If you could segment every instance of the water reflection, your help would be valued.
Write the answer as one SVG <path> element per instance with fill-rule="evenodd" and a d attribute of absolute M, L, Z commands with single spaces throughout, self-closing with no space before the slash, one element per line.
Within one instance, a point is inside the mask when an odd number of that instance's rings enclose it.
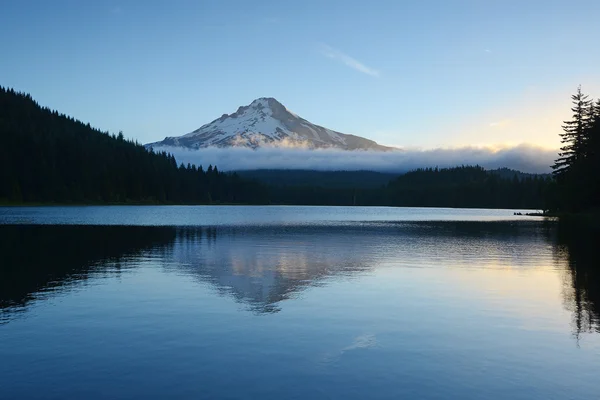
<path fill-rule="evenodd" d="M 558 261 L 566 260 L 568 270 L 564 278 L 564 287 L 563 294 L 565 307 L 572 312 L 574 329 L 577 339 L 582 332 L 600 332 L 600 259 L 597 254 L 600 244 L 600 232 L 597 227 L 571 221 L 560 222 L 555 228 L 549 230 L 549 237 L 555 245 L 554 250 Z"/>
<path fill-rule="evenodd" d="M 334 229 L 298 227 L 286 228 L 247 227 L 243 228 L 214 228 L 203 230 L 180 229 L 177 239 L 163 265 L 167 271 L 186 275 L 211 284 L 222 294 L 230 295 L 256 313 L 271 313 L 280 311 L 280 302 L 295 296 L 307 287 L 320 285 L 322 281 L 335 276 L 350 277 L 358 273 L 370 270 L 376 265 L 377 256 L 364 246 L 352 247 L 357 237 L 338 228 Z"/>
<path fill-rule="evenodd" d="M 564 304 L 572 313 L 576 332 L 600 332 L 600 297 L 598 264 L 594 257 L 599 237 L 567 226 L 534 222 L 422 222 L 396 223 L 358 223 L 338 227 L 315 226 L 262 226 L 197 228 L 191 227 L 79 226 L 0 226 L 0 321 L 7 322 L 34 304 L 50 296 L 67 291 L 103 277 L 121 274 L 124 270 L 145 267 L 158 268 L 169 274 L 179 274 L 209 285 L 222 295 L 232 297 L 245 308 L 257 314 L 279 312 L 285 301 L 299 295 L 307 288 L 325 284 L 331 279 L 352 279 L 382 266 L 414 268 L 536 268 L 549 265 L 565 266 Z"/>
<path fill-rule="evenodd" d="M 0 323 L 7 322 L 10 317 L 23 311 L 32 302 L 83 284 L 103 273 L 118 274 L 126 264 L 127 259 L 138 256 L 145 250 L 168 245 L 175 240 L 175 231 L 170 228 L 158 228 L 103 226 L 56 226 L 0 225 Z"/>

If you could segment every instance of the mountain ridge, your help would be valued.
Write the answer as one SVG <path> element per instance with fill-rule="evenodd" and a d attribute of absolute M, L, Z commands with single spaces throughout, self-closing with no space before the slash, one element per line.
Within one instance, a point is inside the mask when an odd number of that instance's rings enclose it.
<path fill-rule="evenodd" d="M 247 147 L 255 149 L 261 147 L 295 147 L 312 149 L 323 148 L 336 148 L 346 150 L 366 150 L 389 151 L 395 149 L 378 144 L 372 140 L 355 135 L 338 132 L 310 122 L 287 109 L 282 103 L 271 97 L 262 97 L 257 99 L 245 106 L 240 106 L 233 114 L 225 114 L 193 131 L 181 136 L 167 137 L 161 141 L 147 144 L 146 147 L 180 147 L 192 149 L 211 147 Z"/>

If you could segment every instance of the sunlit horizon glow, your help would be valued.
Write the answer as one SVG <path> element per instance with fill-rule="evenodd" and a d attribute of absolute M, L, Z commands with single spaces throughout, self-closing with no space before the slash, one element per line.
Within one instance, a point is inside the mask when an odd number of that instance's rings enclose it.
<path fill-rule="evenodd" d="M 53 2 L 16 2 L 0 12 L 0 34 L 10 40 L 1 41 L 0 85 L 29 93 L 41 104 L 113 133 L 123 130 L 125 136 L 146 144 L 171 136 L 181 136 L 259 97 L 274 97 L 303 118 L 335 131 L 362 136 L 393 147 L 432 149 L 472 146 L 503 147 L 526 144 L 557 150 L 562 121 L 570 117 L 570 96 L 580 84 L 591 97 L 600 97 L 600 53 L 591 51 L 586 38 L 600 37 L 596 16 L 600 14 L 600 2 L 589 0 L 548 3 L 540 0 L 491 2 L 433 0 L 424 4 L 382 0 L 377 7 L 362 2 L 334 0 L 324 3 L 314 0 L 299 3 L 264 1 L 258 4 L 239 1 L 166 3 L 158 0 L 113 3 L 60 0 Z M 579 21 L 576 31 L 565 21 Z"/>

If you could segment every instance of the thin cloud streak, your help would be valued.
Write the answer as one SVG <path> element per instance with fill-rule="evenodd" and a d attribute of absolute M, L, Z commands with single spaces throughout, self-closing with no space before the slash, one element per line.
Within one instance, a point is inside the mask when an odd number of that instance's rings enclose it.
<path fill-rule="evenodd" d="M 490 123 L 489 126 L 492 128 L 503 128 L 508 126 L 511 125 L 512 121 L 513 120 L 507 119 L 503 120 L 502 120 Z"/>
<path fill-rule="evenodd" d="M 321 54 L 328 58 L 341 62 L 347 66 L 355 70 L 368 75 L 375 77 L 379 77 L 380 75 L 379 71 L 375 69 L 369 67 L 352 57 L 344 53 L 343 52 L 325 44 L 321 45 Z"/>
<path fill-rule="evenodd" d="M 479 165 L 488 169 L 492 169 L 505 167 L 531 173 L 550 173 L 550 167 L 557 156 L 557 151 L 545 149 L 531 145 L 524 144 L 519 146 L 502 148 L 480 147 L 468 147 L 451 149 L 445 148 L 426 150 L 401 150 L 389 152 L 365 151 L 348 151 L 332 149 L 309 150 L 305 149 L 268 147 L 255 150 L 241 147 L 235 148 L 207 148 L 196 150 L 189 150 L 173 147 L 155 147 L 155 151 L 166 151 L 174 155 L 178 163 L 202 165 L 205 169 L 212 164 L 225 171 L 259 169 L 287 169 L 332 170 L 368 170 L 386 172 L 404 172 L 424 167 L 451 167 L 463 165 Z"/>

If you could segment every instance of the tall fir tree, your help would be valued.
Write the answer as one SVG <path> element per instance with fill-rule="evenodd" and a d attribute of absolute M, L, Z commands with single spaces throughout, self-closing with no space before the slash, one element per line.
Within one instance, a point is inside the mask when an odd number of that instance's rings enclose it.
<path fill-rule="evenodd" d="M 590 204 L 588 205 L 595 210 L 600 210 L 600 130 L 600 98 L 593 105 L 593 113 L 591 122 L 587 137 L 587 148 L 586 171 L 589 178 Z"/>
<path fill-rule="evenodd" d="M 559 157 L 553 166 L 556 183 L 555 201 L 552 207 L 554 211 L 569 212 L 586 212 L 600 209 L 600 146 L 600 100 L 594 102 L 584 95 L 579 87 L 576 94 L 572 96 L 573 104 L 573 119 L 564 123 L 561 139 L 563 144 Z"/>
<path fill-rule="evenodd" d="M 573 113 L 572 119 L 568 121 L 564 121 L 563 131 L 560 135 L 563 146 L 560 150 L 559 157 L 553 166 L 553 173 L 557 179 L 563 178 L 565 174 L 577 167 L 577 164 L 584 158 L 586 137 L 589 126 L 590 115 L 589 110 L 592 103 L 588 96 L 583 94 L 581 90 L 581 85 L 577 90 L 576 94 L 572 95 L 573 106 L 571 110 Z"/>

